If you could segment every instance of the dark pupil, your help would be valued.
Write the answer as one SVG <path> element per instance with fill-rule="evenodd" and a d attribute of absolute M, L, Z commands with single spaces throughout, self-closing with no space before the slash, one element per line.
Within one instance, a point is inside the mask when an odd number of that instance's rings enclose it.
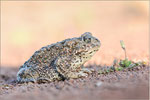
<path fill-rule="evenodd" d="M 88 43 L 91 42 L 91 38 L 88 38 L 84 37 L 83 40 Z"/>

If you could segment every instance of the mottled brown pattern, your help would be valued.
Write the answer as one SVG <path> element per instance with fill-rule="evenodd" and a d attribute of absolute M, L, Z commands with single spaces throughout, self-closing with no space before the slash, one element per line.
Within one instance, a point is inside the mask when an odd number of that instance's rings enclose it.
<path fill-rule="evenodd" d="M 19 72 L 17 74 L 17 80 L 20 82 L 31 82 L 29 81 L 38 82 L 43 82 L 48 81 L 50 82 L 56 80 L 61 80 L 65 78 L 67 79 L 72 78 L 86 77 L 89 74 L 94 70 L 90 69 L 87 69 L 82 67 L 86 61 L 87 61 L 94 55 L 96 51 L 98 51 L 100 46 L 100 42 L 97 38 L 93 37 L 91 33 L 90 32 L 86 32 L 79 37 L 63 40 L 63 41 L 43 47 L 39 50 L 34 53 L 29 60 L 24 63 L 20 68 Z"/>

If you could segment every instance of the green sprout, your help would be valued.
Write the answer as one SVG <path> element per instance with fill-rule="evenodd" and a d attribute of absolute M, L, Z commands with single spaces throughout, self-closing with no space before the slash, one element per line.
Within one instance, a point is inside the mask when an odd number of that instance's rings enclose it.
<path fill-rule="evenodd" d="M 124 40 L 120 40 L 120 42 L 121 46 L 125 53 L 125 59 L 127 59 L 126 50 L 125 45 L 123 41 Z"/>
<path fill-rule="evenodd" d="M 129 67 L 131 63 L 131 61 L 127 59 L 127 57 L 125 45 L 123 41 L 124 40 L 120 40 L 120 42 L 121 46 L 125 53 L 125 59 L 120 61 L 119 65 L 123 67 Z"/>

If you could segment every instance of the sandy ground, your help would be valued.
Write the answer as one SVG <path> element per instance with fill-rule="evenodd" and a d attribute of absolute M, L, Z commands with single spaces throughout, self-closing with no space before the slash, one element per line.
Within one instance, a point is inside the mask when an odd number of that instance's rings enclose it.
<path fill-rule="evenodd" d="M 42 84 L 32 83 L 17 84 L 15 80 L 16 80 L 16 74 L 18 70 L 18 69 L 14 68 L 2 67 L 1 70 L 2 74 L 0 76 L 0 80 L 1 91 L 0 96 L 1 100 L 30 100 L 36 99 L 37 100 L 51 99 L 54 100 L 106 100 L 111 99 L 116 100 L 135 99 L 148 100 L 149 96 L 149 85 L 148 87 L 149 79 L 148 73 L 149 71 L 149 67 L 147 66 L 141 66 L 138 70 L 136 69 L 131 71 L 127 71 L 113 72 L 108 74 L 102 75 L 100 75 L 96 72 L 103 67 L 94 65 L 90 67 L 92 67 L 97 71 L 95 72 L 88 77 L 86 78 L 73 79 L 69 80 L 61 81 L 57 81 L 49 83 Z"/>

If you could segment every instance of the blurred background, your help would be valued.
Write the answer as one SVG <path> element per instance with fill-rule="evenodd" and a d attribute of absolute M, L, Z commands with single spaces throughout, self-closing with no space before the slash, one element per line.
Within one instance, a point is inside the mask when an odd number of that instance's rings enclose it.
<path fill-rule="evenodd" d="M 94 63 L 104 65 L 108 65 L 112 64 L 115 58 L 122 59 L 124 58 L 124 52 L 120 45 L 120 40 L 124 40 L 126 47 L 127 51 L 127 55 L 129 59 L 136 60 L 144 60 L 148 61 L 149 51 L 149 16 L 149 1 L 92 1 L 32 1 L 1 1 L 1 66 L 12 67 L 18 67 L 24 63 L 25 61 L 29 59 L 32 54 L 37 50 L 44 46 L 63 40 L 67 38 L 78 37 L 85 32 L 92 32 L 94 36 L 100 40 L 102 45 L 100 49 L 87 64 L 92 64 Z"/>

